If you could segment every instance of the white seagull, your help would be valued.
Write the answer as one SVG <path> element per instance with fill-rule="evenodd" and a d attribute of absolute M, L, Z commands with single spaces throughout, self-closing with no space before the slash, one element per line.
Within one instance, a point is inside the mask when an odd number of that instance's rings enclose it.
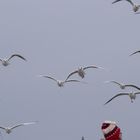
<path fill-rule="evenodd" d="M 88 67 L 83 67 L 77 68 L 79 69 L 72 72 L 68 75 L 67 79 L 74 74 L 76 74 L 76 73 L 82 78 L 84 78 L 86 73 L 85 74 L 85 70 L 91 68 L 103 69 L 105 68 L 94 66 L 86 66 Z"/>
<path fill-rule="evenodd" d="M 12 130 L 20 126 L 30 125 L 31 124 L 35 124 L 37 122 L 30 122 L 26 123 L 21 123 L 10 127 L 6 127 L 0 126 L 1 129 L 5 130 L 7 134 L 9 134 L 13 131 Z"/>
<path fill-rule="evenodd" d="M 67 79 L 63 81 L 62 80 L 58 80 L 52 77 L 44 75 L 40 75 L 38 76 L 48 78 L 56 82 L 57 82 L 57 84 L 59 87 L 63 87 L 65 83 L 70 82 L 80 82 L 82 81 L 74 80 L 69 80 Z"/>
<path fill-rule="evenodd" d="M 115 98 L 119 96 L 126 95 L 130 97 L 132 103 L 134 99 L 135 100 L 136 99 L 136 95 L 139 94 L 140 94 L 140 92 L 130 92 L 128 93 L 120 93 L 114 96 L 103 105 L 106 105 L 107 104 Z"/>
<path fill-rule="evenodd" d="M 109 82 L 117 84 L 121 89 L 125 89 L 127 87 L 132 87 L 137 89 L 140 90 L 140 88 L 137 86 L 130 84 L 124 84 L 114 81 L 107 81 L 105 82 Z"/>
<path fill-rule="evenodd" d="M 25 61 L 27 60 L 22 56 L 18 54 L 14 54 L 12 55 L 8 58 L 4 59 L 0 59 L 1 62 L 3 66 L 8 66 L 10 64 L 10 60 L 14 57 L 18 57 L 24 60 Z"/>
<path fill-rule="evenodd" d="M 138 5 L 134 4 L 131 0 L 125 0 L 127 1 L 132 5 L 134 13 L 135 12 L 137 12 L 139 10 L 140 6 L 140 5 Z M 115 3 L 121 1 L 123 0 L 114 0 L 116 1 L 112 2 L 113 5 Z"/>
<path fill-rule="evenodd" d="M 133 53 L 129 55 L 131 56 L 135 54 L 140 53 L 140 50 L 136 51 Z"/>

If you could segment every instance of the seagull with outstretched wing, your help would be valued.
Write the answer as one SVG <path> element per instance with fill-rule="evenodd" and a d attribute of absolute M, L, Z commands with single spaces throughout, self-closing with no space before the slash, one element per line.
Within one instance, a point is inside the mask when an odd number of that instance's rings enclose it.
<path fill-rule="evenodd" d="M 138 5 L 134 4 L 131 0 L 125 0 L 127 1 L 132 5 L 134 13 L 135 12 L 137 12 L 139 10 L 140 6 L 140 5 Z M 121 0 L 114 0 L 116 1 L 112 2 L 112 4 L 116 3 L 120 1 L 123 1 Z"/>
<path fill-rule="evenodd" d="M 1 62 L 3 66 L 8 66 L 10 64 L 10 60 L 14 57 L 18 57 L 23 60 L 26 61 L 26 59 L 22 56 L 18 54 L 14 54 L 12 55 L 8 58 L 4 59 L 0 59 Z"/>
<path fill-rule="evenodd" d="M 139 94 L 140 94 L 140 92 L 130 92 L 128 93 L 120 93 L 114 96 L 105 103 L 104 105 L 108 104 L 110 102 L 117 97 L 124 95 L 126 95 L 130 97 L 132 103 L 134 99 L 135 100 L 136 99 L 136 95 Z"/>
<path fill-rule="evenodd" d="M 138 90 L 140 90 L 140 87 L 137 86 L 132 84 L 123 84 L 116 81 L 105 81 L 108 83 L 114 83 L 118 85 L 121 89 L 125 89 L 127 87 L 132 87 Z"/>
<path fill-rule="evenodd" d="M 38 76 L 48 78 L 56 82 L 59 87 L 63 87 L 65 83 L 72 82 L 82 82 L 78 80 L 72 80 L 74 79 L 70 80 L 67 79 L 63 81 L 62 80 L 58 80 L 50 76 L 44 75 L 40 75 Z"/>
<path fill-rule="evenodd" d="M 85 74 L 85 70 L 89 69 L 90 68 L 103 69 L 105 68 L 94 66 L 88 66 L 86 67 L 81 67 L 74 71 L 70 73 L 66 79 L 70 78 L 72 75 L 77 74 L 82 78 L 84 78 L 86 73 Z"/>
<path fill-rule="evenodd" d="M 10 127 L 6 127 L 0 126 L 0 130 L 1 129 L 5 130 L 7 134 L 9 134 L 13 131 L 12 130 L 18 127 L 28 125 L 35 124 L 36 122 L 37 121 L 33 122 L 21 123 Z"/>

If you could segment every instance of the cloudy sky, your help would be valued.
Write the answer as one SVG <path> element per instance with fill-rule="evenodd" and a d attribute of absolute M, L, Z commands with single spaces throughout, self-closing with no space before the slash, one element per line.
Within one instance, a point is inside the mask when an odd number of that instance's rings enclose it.
<path fill-rule="evenodd" d="M 140 126 L 138 122 L 140 115 L 138 106 L 140 106 L 140 97 L 137 98 L 134 103 L 131 103 L 128 97 L 121 97 L 117 98 L 105 106 L 103 104 L 110 98 L 123 90 L 111 83 L 103 83 L 109 80 L 115 80 L 119 82 L 134 84 L 140 86 L 139 72 L 140 54 L 130 57 L 129 55 L 133 52 L 140 49 L 139 36 L 139 31 L 140 15 L 133 13 L 131 5 L 126 2 L 122 2 L 112 5 L 110 0 L 23 0 L 0 0 L 0 58 L 5 58 L 14 53 L 20 54 L 26 58 L 27 62 L 22 61 L 18 58 L 13 58 L 10 65 L 6 67 L 0 66 L 0 111 L 0 126 L 7 126 L 23 122 L 39 121 L 37 124 L 18 128 L 14 130 L 10 135 L 6 134 L 2 129 L 0 138 L 6 140 L 37 140 L 41 139 L 56 140 L 81 140 L 82 135 L 87 140 L 99 140 L 103 135 L 101 131 L 101 125 L 104 120 L 115 120 L 122 130 L 124 140 L 139 139 L 139 134 Z M 49 75 L 62 80 L 71 72 L 81 66 L 94 65 L 103 67 L 107 70 L 87 69 L 85 79 L 81 79 L 75 74 L 72 78 L 87 82 L 87 84 L 79 83 L 68 83 L 63 88 L 59 88 L 55 82 L 38 76 L 40 74 Z M 124 92 L 135 91 L 131 87 Z M 137 0 L 136 3 L 140 2 Z"/>

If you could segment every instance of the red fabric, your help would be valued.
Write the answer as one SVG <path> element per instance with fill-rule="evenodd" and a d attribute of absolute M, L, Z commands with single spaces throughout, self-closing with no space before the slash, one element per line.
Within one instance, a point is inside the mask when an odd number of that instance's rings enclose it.
<path fill-rule="evenodd" d="M 121 131 L 119 127 L 117 126 L 115 122 L 109 121 L 104 121 L 106 122 L 102 123 L 101 129 L 102 129 L 105 139 L 106 140 L 120 140 L 120 135 Z"/>
<path fill-rule="evenodd" d="M 117 128 L 115 132 L 110 135 L 109 134 L 106 138 L 105 136 L 105 140 L 119 140 L 120 134 L 120 128 Z"/>

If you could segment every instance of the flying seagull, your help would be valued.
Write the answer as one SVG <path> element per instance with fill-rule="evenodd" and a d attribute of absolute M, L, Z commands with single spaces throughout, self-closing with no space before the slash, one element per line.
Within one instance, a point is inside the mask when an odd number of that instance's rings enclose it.
<path fill-rule="evenodd" d="M 136 51 L 133 53 L 129 55 L 131 56 L 135 54 L 140 53 L 140 50 Z"/>
<path fill-rule="evenodd" d="M 40 75 L 38 76 L 48 78 L 56 82 L 59 87 L 63 87 L 65 83 L 70 82 L 80 82 L 82 81 L 74 80 L 69 80 L 67 79 L 63 81 L 62 80 L 58 80 L 52 77 L 44 75 Z"/>
<path fill-rule="evenodd" d="M 132 87 L 137 89 L 140 90 L 140 88 L 134 85 L 130 84 L 125 84 L 127 85 L 114 81 L 107 81 L 105 82 L 109 82 L 117 84 L 121 89 L 125 89 L 127 87 Z"/>
<path fill-rule="evenodd" d="M 90 68 L 104 69 L 105 68 L 94 66 L 86 66 L 88 67 L 83 67 L 77 68 L 79 69 L 72 72 L 68 75 L 67 79 L 74 74 L 76 74 L 76 73 L 82 78 L 84 78 L 86 73 L 85 74 L 85 70 L 86 70 Z"/>
<path fill-rule="evenodd" d="M 140 92 L 130 92 L 128 93 L 120 93 L 114 96 L 103 105 L 106 105 L 107 104 L 115 98 L 119 96 L 126 95 L 130 97 L 132 103 L 134 99 L 135 100 L 136 99 L 136 95 L 139 94 L 140 94 Z"/>
<path fill-rule="evenodd" d="M 18 54 L 14 54 L 12 55 L 8 58 L 4 59 L 0 59 L 1 62 L 3 66 L 8 66 L 10 64 L 10 60 L 14 57 L 18 57 L 24 60 L 25 61 L 27 60 L 22 56 Z"/>
<path fill-rule="evenodd" d="M 31 124 L 35 124 L 37 122 L 30 122 L 26 123 L 21 123 L 10 127 L 6 127 L 0 126 L 1 129 L 5 130 L 7 134 L 9 134 L 13 131 L 12 130 L 20 126 L 30 125 Z"/>
<path fill-rule="evenodd" d="M 131 0 L 125 0 L 127 1 L 132 5 L 134 13 L 135 12 L 137 12 L 139 10 L 140 6 L 140 5 L 138 5 L 134 4 Z M 113 5 L 115 3 L 121 1 L 123 0 L 114 0 L 116 1 L 112 2 Z"/>

